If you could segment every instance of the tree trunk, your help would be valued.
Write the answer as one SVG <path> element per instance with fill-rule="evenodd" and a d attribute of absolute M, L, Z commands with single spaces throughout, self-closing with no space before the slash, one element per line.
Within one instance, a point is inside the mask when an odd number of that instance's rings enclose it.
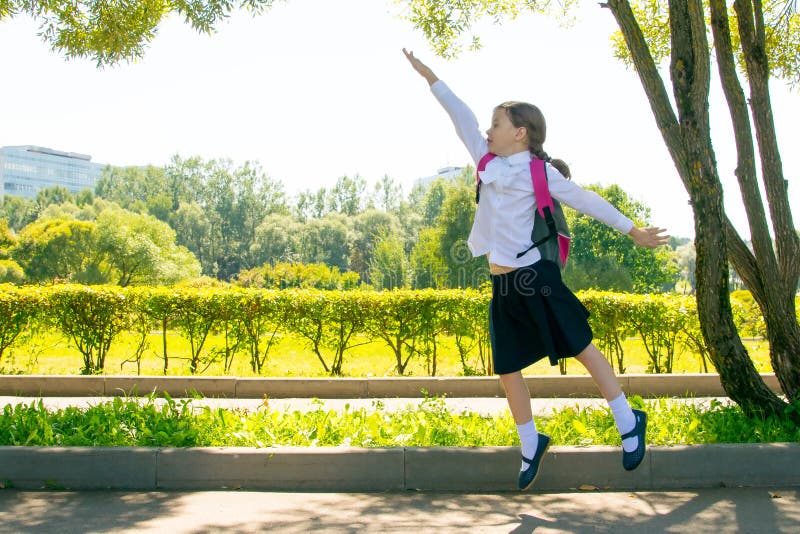
<path fill-rule="evenodd" d="M 771 362 L 783 390 L 789 399 L 800 399 L 800 325 L 797 320 L 794 304 L 794 296 L 800 275 L 800 241 L 795 230 L 788 198 L 788 184 L 784 177 L 775 128 L 768 85 L 769 75 L 763 12 L 760 0 L 736 0 L 733 5 L 737 15 L 740 38 L 751 92 L 750 101 L 758 144 L 763 177 L 775 238 L 775 257 L 770 246 L 770 254 L 756 252 L 756 260 L 762 272 L 763 295 L 753 295 L 760 307 L 767 325 Z"/>
<path fill-rule="evenodd" d="M 756 370 L 735 329 L 728 291 L 728 265 L 726 239 L 729 224 L 724 212 L 721 187 L 711 144 L 708 116 L 709 54 L 701 1 L 697 0 L 683 1 L 670 0 L 670 19 L 672 39 L 672 55 L 671 72 L 674 92 L 679 114 L 677 119 L 667 96 L 663 81 L 658 72 L 640 28 L 627 1 L 611 0 L 606 5 L 613 13 L 625 39 L 662 135 L 692 202 L 695 219 L 697 262 L 697 301 L 702 333 L 709 348 L 709 355 L 720 374 L 721 382 L 727 394 L 749 414 L 781 414 L 785 406 L 765 384 Z"/>

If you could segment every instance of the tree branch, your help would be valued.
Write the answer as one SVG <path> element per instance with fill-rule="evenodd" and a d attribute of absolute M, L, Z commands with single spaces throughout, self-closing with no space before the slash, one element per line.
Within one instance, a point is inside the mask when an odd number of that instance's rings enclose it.
<path fill-rule="evenodd" d="M 677 118 L 669 99 L 665 85 L 659 73 L 641 29 L 628 2 L 621 0 L 611 0 L 600 4 L 601 7 L 609 9 L 614 16 L 631 54 L 632 60 L 640 79 L 654 115 L 658 127 L 681 177 L 688 175 L 688 169 L 681 168 L 686 160 L 680 137 L 679 127 Z"/>
<path fill-rule="evenodd" d="M 728 249 L 728 257 L 733 267 L 752 294 L 755 299 L 760 305 L 767 302 L 767 294 L 764 285 L 764 280 L 755 257 L 732 224 L 726 216 L 724 228 Z"/>
<path fill-rule="evenodd" d="M 730 112 L 737 151 L 737 165 L 735 174 L 738 178 L 742 200 L 747 214 L 752 242 L 755 254 L 756 271 L 751 273 L 751 278 L 778 279 L 778 269 L 765 212 L 756 174 L 754 146 L 749 115 L 743 90 L 737 76 L 726 3 L 724 0 L 710 0 L 711 24 L 720 78 Z M 738 265 L 734 265 L 735 269 L 745 278 Z M 728 235 L 735 232 L 732 227 L 726 230 Z M 732 250 L 729 254 L 733 263 L 735 252 Z M 736 239 L 740 240 L 737 233 Z M 746 284 L 751 288 L 751 283 Z"/>
<path fill-rule="evenodd" d="M 786 297 L 794 295 L 800 275 L 800 262 L 796 261 L 800 254 L 800 240 L 796 234 L 788 198 L 788 183 L 784 177 L 775 129 L 768 84 L 769 72 L 763 16 L 760 0 L 734 0 L 734 8 L 737 14 L 740 39 L 751 92 L 751 105 L 761 160 L 762 174 L 770 210 L 770 215 L 775 238 L 778 266 L 781 276 L 773 282 L 781 284 L 782 294 Z"/>

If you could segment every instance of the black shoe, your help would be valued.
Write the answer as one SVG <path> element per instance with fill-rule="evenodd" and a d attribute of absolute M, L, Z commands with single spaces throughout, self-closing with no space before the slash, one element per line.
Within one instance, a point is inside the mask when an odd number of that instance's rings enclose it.
<path fill-rule="evenodd" d="M 638 444 L 636 449 L 631 452 L 626 452 L 623 448 L 623 466 L 625 470 L 631 471 L 637 468 L 644 458 L 646 446 L 645 442 L 645 438 L 647 422 L 647 416 L 644 411 L 633 409 L 633 412 L 636 419 L 636 423 L 634 429 L 622 436 L 622 440 L 633 437 L 638 437 Z"/>
<path fill-rule="evenodd" d="M 519 476 L 519 489 L 526 490 L 532 486 L 538 475 L 541 462 L 543 457 L 550 445 L 550 437 L 539 432 L 538 436 L 537 451 L 532 459 L 528 459 L 522 456 L 522 460 L 529 465 L 524 471 L 520 471 Z"/>

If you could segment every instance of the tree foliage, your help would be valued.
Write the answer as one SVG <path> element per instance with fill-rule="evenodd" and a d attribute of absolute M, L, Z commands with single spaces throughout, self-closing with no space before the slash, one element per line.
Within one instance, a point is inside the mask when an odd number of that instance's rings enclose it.
<path fill-rule="evenodd" d="M 568 263 L 564 271 L 565 282 L 574 290 L 594 289 L 642 293 L 663 291 L 674 286 L 677 267 L 672 259 L 672 252 L 667 249 L 645 249 L 636 246 L 628 237 L 584 214 L 565 207 L 565 213 L 573 239 Z M 643 203 L 633 200 L 617 185 L 607 186 L 591 185 L 584 188 L 596 192 L 641 227 L 650 224 L 650 210 Z"/>
<path fill-rule="evenodd" d="M 566 21 L 571 9 L 578 4 L 578 0 L 446 0 L 403 0 L 399 2 L 407 7 L 405 17 L 424 34 L 437 54 L 446 58 L 455 57 L 463 51 L 465 40 L 469 43 L 468 48 L 473 49 L 480 47 L 480 37 L 473 29 L 474 24 L 486 18 L 498 23 L 504 19 L 514 19 L 521 13 L 530 11 L 557 16 Z"/>
<path fill-rule="evenodd" d="M 102 283 L 103 279 L 100 270 L 101 259 L 97 253 L 97 237 L 94 222 L 54 219 L 33 222 L 20 232 L 18 241 L 12 252 L 12 258 L 21 265 L 28 280 L 37 283 L 55 280 L 88 283 Z"/>
<path fill-rule="evenodd" d="M 116 207 L 110 207 L 102 212 L 97 220 L 98 249 L 104 256 L 117 284 L 121 286 L 146 283 L 151 285 L 170 284 L 183 280 L 195 278 L 200 275 L 200 264 L 186 248 L 176 245 L 175 232 L 165 223 L 152 216 L 136 214 Z"/>
<path fill-rule="evenodd" d="M 389 290 L 409 287 L 410 269 L 408 258 L 403 248 L 403 239 L 387 229 L 383 229 L 377 235 L 372 256 L 370 260 L 369 271 L 371 283 L 377 289 L 384 289 Z"/>
<path fill-rule="evenodd" d="M 209 34 L 214 31 L 214 26 L 236 9 L 242 9 L 257 14 L 272 6 L 276 0 L 132 0 L 128 1 L 76 0 L 49 0 L 43 1 L 21 0 L 0 0 L 0 20 L 26 14 L 39 23 L 39 36 L 55 50 L 70 58 L 85 57 L 93 59 L 98 66 L 112 65 L 124 61 L 132 61 L 142 57 L 146 46 L 155 38 L 160 23 L 169 15 L 177 15 L 198 32 Z"/>

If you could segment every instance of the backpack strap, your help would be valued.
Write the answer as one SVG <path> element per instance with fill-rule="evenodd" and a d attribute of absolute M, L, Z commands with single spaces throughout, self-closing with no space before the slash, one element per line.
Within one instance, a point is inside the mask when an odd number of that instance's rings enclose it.
<path fill-rule="evenodd" d="M 487 152 L 479 161 L 476 170 L 476 193 L 475 200 L 476 204 L 478 203 L 480 198 L 480 194 L 481 182 L 479 172 L 485 170 L 487 164 L 497 156 L 491 152 Z"/>
<path fill-rule="evenodd" d="M 547 236 L 535 242 L 523 252 L 518 253 L 516 257 L 519 258 L 523 256 L 532 249 L 541 245 L 550 239 L 558 236 L 556 224 L 552 214 L 554 210 L 554 205 L 551 197 L 547 180 L 546 169 L 544 160 L 533 158 L 530 163 L 530 169 L 535 197 L 539 214 L 545 221 L 549 231 Z"/>

